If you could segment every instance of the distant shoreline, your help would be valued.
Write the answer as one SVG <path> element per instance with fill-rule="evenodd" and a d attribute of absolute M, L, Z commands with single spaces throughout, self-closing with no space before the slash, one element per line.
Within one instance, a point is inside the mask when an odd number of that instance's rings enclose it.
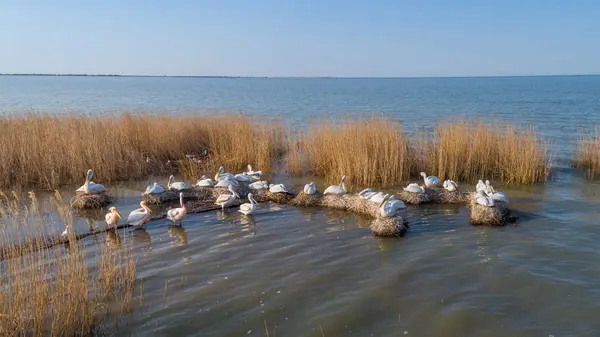
<path fill-rule="evenodd" d="M 427 76 L 385 77 L 346 77 L 324 76 L 219 76 L 197 75 L 142 75 L 120 74 L 61 74 L 11 73 L 0 73 L 0 76 L 28 77 L 132 77 L 143 78 L 147 77 L 152 78 L 196 78 L 219 79 L 428 79 L 475 78 L 510 78 L 533 77 L 573 77 L 600 76 L 600 74 L 557 74 L 535 75 L 494 75 L 472 76 Z"/>

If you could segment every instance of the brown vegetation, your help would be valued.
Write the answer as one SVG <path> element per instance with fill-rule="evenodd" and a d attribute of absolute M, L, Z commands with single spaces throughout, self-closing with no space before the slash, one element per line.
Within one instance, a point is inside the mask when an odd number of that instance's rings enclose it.
<path fill-rule="evenodd" d="M 475 193 L 471 193 L 471 200 L 468 205 L 471 211 L 470 221 L 473 225 L 496 226 L 502 226 L 506 223 L 508 216 L 510 212 L 505 202 L 495 201 L 494 206 L 490 207 L 484 206 L 477 204 L 476 200 Z"/>
<path fill-rule="evenodd" d="M 580 133 L 578 139 L 576 151 L 573 162 L 574 166 L 586 169 L 589 171 L 590 175 L 594 177 L 600 175 L 600 131 L 596 128 L 593 132 L 589 131 Z"/>
<path fill-rule="evenodd" d="M 70 202 L 71 207 L 75 209 L 94 209 L 101 208 L 111 203 L 112 202 L 112 198 L 103 193 L 97 194 L 87 194 L 77 192 Z"/>

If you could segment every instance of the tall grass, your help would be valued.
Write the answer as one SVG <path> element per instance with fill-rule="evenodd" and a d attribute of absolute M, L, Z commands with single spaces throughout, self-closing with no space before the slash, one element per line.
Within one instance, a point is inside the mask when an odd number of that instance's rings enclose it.
<path fill-rule="evenodd" d="M 579 133 L 576 149 L 573 162 L 574 166 L 587 169 L 591 176 L 595 177 L 600 175 L 600 130 L 596 127 L 593 132 L 589 130 L 584 132 L 583 131 Z"/>
<path fill-rule="evenodd" d="M 162 116 L 125 114 L 112 117 L 102 117 L 67 115 L 30 114 L 30 115 L 0 117 L 0 188 L 36 187 L 50 190 L 66 184 L 82 184 L 85 179 L 85 171 L 90 168 L 95 169 L 95 182 L 108 183 L 121 179 L 137 179 L 145 177 L 149 174 L 171 173 L 171 167 L 166 164 L 167 160 L 181 160 L 183 173 L 190 176 L 205 170 L 207 165 L 212 169 L 216 166 L 223 165 L 232 170 L 241 169 L 251 162 L 267 171 L 282 152 L 282 127 L 275 123 L 255 123 L 242 114 Z M 187 159 L 184 154 L 199 153 L 207 149 L 212 160 L 200 165 Z M 145 160 L 150 157 L 150 164 Z"/>
<path fill-rule="evenodd" d="M 135 275 L 135 265 L 131 252 L 131 244 L 116 250 L 101 249 L 96 257 L 96 263 L 87 264 L 85 246 L 77 242 L 71 233 L 70 241 L 67 246 L 57 246 L 51 249 L 39 249 L 39 241 L 33 238 L 54 234 L 45 227 L 46 214 L 34 194 L 30 193 L 28 201 L 17 193 L 12 193 L 10 197 L 2 192 L 0 199 L 1 218 L 2 226 L 0 230 L 0 247 L 3 256 L 18 256 L 1 261 L 2 273 L 0 280 L 0 336 L 65 336 L 90 335 L 102 327 L 102 319 L 106 316 L 101 308 L 109 301 L 118 301 L 125 308 L 130 305 L 133 294 L 133 283 Z M 53 201 L 64 222 L 72 227 L 70 210 L 59 194 Z"/>

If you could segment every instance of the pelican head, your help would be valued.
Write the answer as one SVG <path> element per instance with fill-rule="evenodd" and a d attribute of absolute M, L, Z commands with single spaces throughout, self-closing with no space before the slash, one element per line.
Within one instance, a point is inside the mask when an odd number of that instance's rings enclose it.
<path fill-rule="evenodd" d="M 247 166 L 248 172 L 253 172 L 252 167 L 249 163 Z"/>
<path fill-rule="evenodd" d="M 92 180 L 93 176 L 93 171 L 92 169 L 88 169 L 87 174 L 87 180 L 90 181 Z"/>
<path fill-rule="evenodd" d="M 232 185 L 230 185 L 229 184 L 228 189 L 236 198 L 240 199 L 240 198 L 239 194 L 235 191 Z"/>
<path fill-rule="evenodd" d="M 174 175 L 170 175 L 168 182 L 168 186 L 169 190 L 170 188 L 173 183 L 175 178 L 174 179 Z"/>
<path fill-rule="evenodd" d="M 203 180 L 207 178 L 205 175 L 202 175 L 200 179 Z"/>
<path fill-rule="evenodd" d="M 223 166 L 220 166 L 218 171 L 220 175 L 221 174 L 225 172 L 223 171 L 225 171 Z"/>
<path fill-rule="evenodd" d="M 117 216 L 120 220 L 121 216 L 120 214 L 116 209 L 116 207 L 110 207 L 109 210 L 112 214 Z"/>
<path fill-rule="evenodd" d="M 427 177 L 426 173 L 424 172 L 420 172 L 420 175 L 425 178 Z"/>

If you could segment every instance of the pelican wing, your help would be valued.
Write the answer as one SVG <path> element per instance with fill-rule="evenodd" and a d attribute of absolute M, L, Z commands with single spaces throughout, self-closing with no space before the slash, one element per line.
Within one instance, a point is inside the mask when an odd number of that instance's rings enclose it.
<path fill-rule="evenodd" d="M 253 208 L 251 203 L 245 203 L 241 205 L 240 206 L 240 210 L 245 211 L 251 211 Z"/>
<path fill-rule="evenodd" d="M 147 216 L 147 214 L 143 208 L 142 208 L 132 211 L 129 215 L 127 221 L 127 223 L 134 225 L 138 223 L 142 220 Z"/>
<path fill-rule="evenodd" d="M 227 201 L 233 197 L 233 195 L 231 194 L 222 194 L 218 196 L 215 203 L 218 204 L 223 203 Z"/>
<path fill-rule="evenodd" d="M 336 185 L 332 185 L 334 186 L 329 186 L 324 192 L 324 194 L 333 194 L 337 195 L 344 194 L 345 192 L 342 188 Z"/>
<path fill-rule="evenodd" d="M 167 217 L 168 219 L 173 221 L 174 219 L 182 213 L 182 209 L 180 208 L 176 208 L 174 209 L 170 209 L 167 213 Z"/>

